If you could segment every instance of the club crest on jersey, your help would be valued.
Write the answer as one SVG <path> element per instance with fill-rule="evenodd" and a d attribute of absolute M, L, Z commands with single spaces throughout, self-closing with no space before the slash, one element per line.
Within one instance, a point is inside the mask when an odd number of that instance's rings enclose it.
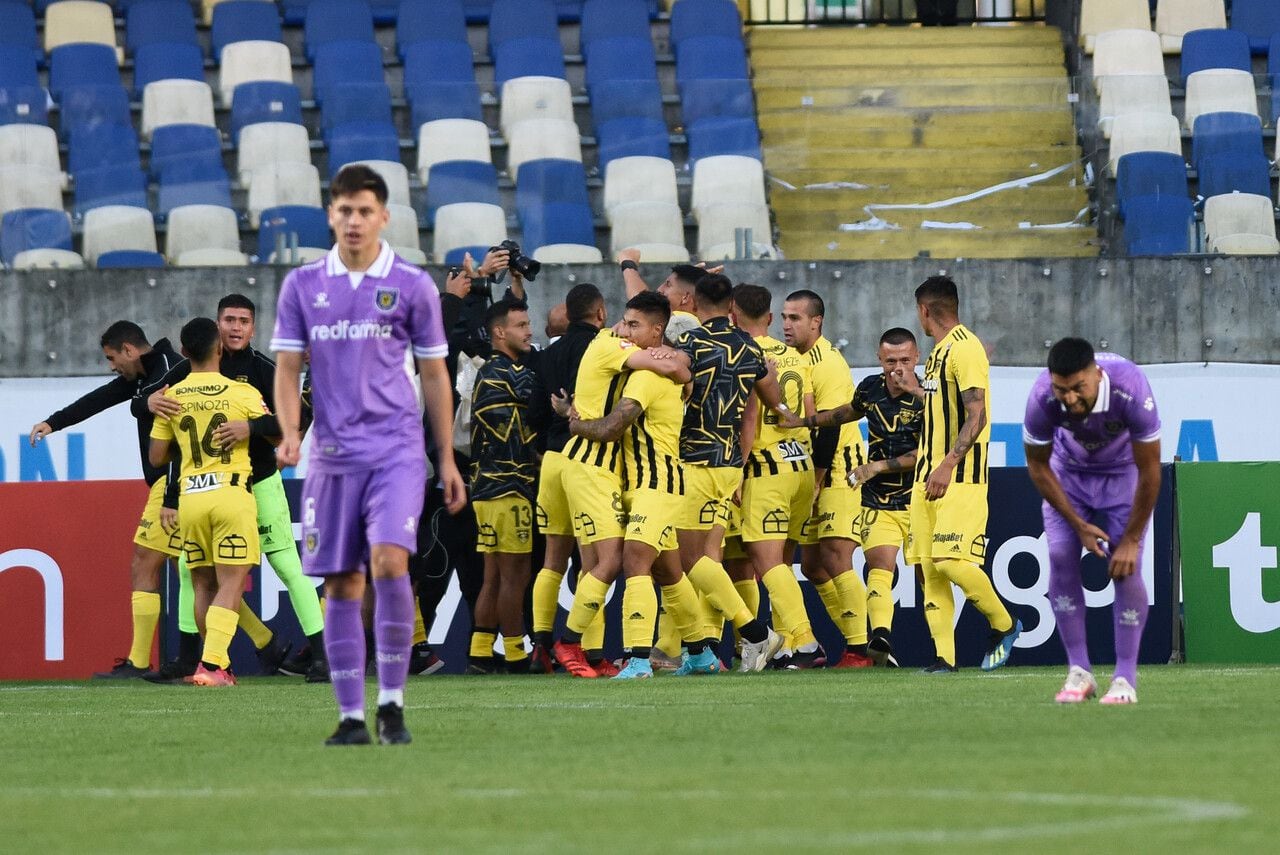
<path fill-rule="evenodd" d="M 375 304 L 378 310 L 385 313 L 388 313 L 394 310 L 398 303 L 400 293 L 398 288 L 381 287 L 376 290 L 375 295 Z"/>

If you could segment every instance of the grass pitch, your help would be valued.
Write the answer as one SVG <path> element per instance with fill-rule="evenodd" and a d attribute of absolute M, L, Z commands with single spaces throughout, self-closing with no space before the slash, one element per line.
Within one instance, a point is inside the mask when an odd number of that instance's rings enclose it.
<path fill-rule="evenodd" d="M 325 748 L 321 743 L 336 723 L 330 688 L 279 678 L 246 680 L 232 690 L 205 690 L 138 683 L 8 684 L 0 688 L 0 849 L 9 852 L 626 852 L 1054 851 L 1275 852 L 1280 774 L 1280 668 L 1145 667 L 1136 708 L 1059 707 L 1051 701 L 1063 678 L 1059 669 L 1010 668 L 988 676 L 975 670 L 939 677 L 886 671 L 781 673 L 619 683 L 553 678 L 412 678 L 406 718 L 415 740 L 409 747 Z"/>

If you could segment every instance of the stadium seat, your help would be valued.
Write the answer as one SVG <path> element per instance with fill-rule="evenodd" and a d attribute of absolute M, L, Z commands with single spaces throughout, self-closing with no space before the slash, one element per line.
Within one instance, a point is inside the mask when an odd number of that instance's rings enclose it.
<path fill-rule="evenodd" d="M 590 201 L 587 189 L 585 171 L 581 163 L 568 160 L 533 160 L 522 165 L 516 177 L 516 208 L 522 217 L 525 210 L 549 203 L 565 203 L 590 207 Z"/>
<path fill-rule="evenodd" d="M 467 248 L 495 246 L 507 239 L 506 215 L 501 206 L 486 203 L 465 202 L 445 205 L 436 210 L 434 228 L 432 258 L 437 263 L 456 263 L 450 256 L 451 251 Z"/>
<path fill-rule="evenodd" d="M 278 250 L 292 246 L 324 248 L 331 246 L 332 238 L 326 211 L 320 207 L 282 206 L 261 211 L 259 219 L 258 246 L 257 252 L 259 260 L 266 261 L 275 256 Z"/>
<path fill-rule="evenodd" d="M 1233 0 L 1230 21 L 1230 29 L 1242 31 L 1249 37 L 1251 52 L 1256 55 L 1262 55 L 1266 53 L 1271 36 L 1280 31 L 1280 5 L 1270 0 Z"/>
<path fill-rule="evenodd" d="M 285 162 L 266 163 L 256 168 L 249 189 L 246 207 L 250 226 L 258 228 L 260 215 L 263 210 L 283 206 L 322 207 L 319 171 L 310 163 Z"/>
<path fill-rule="evenodd" d="M 243 129 L 237 151 L 237 170 L 239 182 L 246 187 L 251 186 L 253 181 L 252 173 L 257 168 L 274 163 L 312 164 L 310 142 L 306 130 L 302 125 L 284 122 L 264 122 L 251 125 Z"/>
<path fill-rule="evenodd" d="M 1221 29 L 1227 27 L 1223 0 L 1161 0 L 1156 8 L 1155 30 L 1159 35 L 1165 53 L 1179 54 L 1183 47 L 1183 37 L 1191 31 L 1203 29 Z"/>
<path fill-rule="evenodd" d="M 139 142 L 133 126 L 126 124 L 99 123 L 77 128 L 69 137 L 67 168 L 72 175 L 77 175 L 84 170 L 119 165 L 139 167 Z"/>
<path fill-rule="evenodd" d="M 206 82 L 189 80 L 162 80 L 148 84 L 143 94 L 141 130 L 144 137 L 150 137 L 153 131 L 160 126 L 172 124 L 196 124 L 216 127 L 212 91 Z"/>
<path fill-rule="evenodd" d="M 396 35 L 397 51 L 402 60 L 407 62 L 407 49 L 417 43 L 437 41 L 454 43 L 466 46 L 469 60 L 470 50 L 468 43 L 466 18 L 461 0 L 406 0 L 402 3 L 396 25 Z"/>
<path fill-rule="evenodd" d="M 0 43 L 0 88 L 25 87 L 38 87 L 40 83 L 37 67 L 37 62 L 24 46 Z M 7 8 L 21 8 L 8 3 L 0 3 L 0 10 Z"/>
<path fill-rule="evenodd" d="M 134 97 L 141 97 L 147 85 L 153 82 L 176 79 L 191 80 L 203 83 L 205 79 L 201 50 L 198 45 L 181 44 L 151 43 L 139 48 L 135 56 L 133 84 Z"/>
<path fill-rule="evenodd" d="M 61 209 L 64 178 L 62 171 L 54 169 L 38 169 L 27 166 L 0 165 L 0 214 L 26 208 Z"/>
<path fill-rule="evenodd" d="M 282 42 L 283 36 L 279 13 L 274 3 L 265 3 L 260 0 L 233 0 L 215 5 L 212 13 L 211 42 L 215 60 L 221 61 L 223 47 L 236 42 L 251 41 Z"/>
<path fill-rule="evenodd" d="M 686 129 L 695 126 L 704 119 L 716 119 L 735 118 L 756 121 L 754 99 L 750 82 L 746 80 L 715 80 L 698 79 L 685 82 L 680 88 L 680 97 L 683 122 Z"/>
<path fill-rule="evenodd" d="M 684 246 L 684 228 L 682 215 L 678 206 L 669 203 L 638 201 L 620 205 L 611 211 L 611 229 L 610 244 L 612 253 L 638 244 L 659 244 Z"/>
<path fill-rule="evenodd" d="M 427 223 L 434 224 L 437 210 L 445 205 L 463 202 L 473 202 L 500 205 L 501 200 L 498 187 L 496 170 L 491 163 L 465 160 L 449 160 L 433 164 L 430 168 L 426 194 Z"/>
<path fill-rule="evenodd" d="M 515 175 L 526 161 L 541 159 L 563 159 L 581 162 L 582 156 L 579 132 L 576 124 L 571 121 L 554 119 L 530 119 L 512 127 L 509 141 L 507 170 L 509 175 Z"/>
<path fill-rule="evenodd" d="M 1269 196 L 1241 193 L 1234 193 L 1206 198 L 1204 205 L 1205 248 L 1211 252 L 1223 252 L 1218 241 L 1238 235 L 1252 235 L 1270 239 L 1262 243 L 1267 247 L 1266 254 L 1280 253 L 1280 244 L 1276 244 L 1275 210 Z"/>
<path fill-rule="evenodd" d="M 1223 29 L 1206 29 L 1188 32 L 1183 40 L 1180 67 L 1180 76 L 1184 85 L 1191 74 L 1206 69 L 1238 69 L 1252 74 L 1252 69 L 1248 37 L 1241 32 Z"/>
<path fill-rule="evenodd" d="M 382 236 L 395 251 L 405 257 L 404 252 L 409 251 L 418 259 L 422 254 L 418 218 L 415 210 L 411 206 L 388 203 L 389 222 Z"/>
<path fill-rule="evenodd" d="M 539 246 L 532 254 L 533 258 L 541 263 L 560 264 L 598 264 L 603 262 L 603 255 L 596 246 L 572 243 L 558 243 Z"/>
<path fill-rule="evenodd" d="M 647 40 L 651 38 L 649 15 L 644 3 L 637 0 L 586 0 L 582 7 L 580 30 L 580 53 L 590 62 L 592 45 L 606 39 L 617 37 L 635 37 Z"/>
<path fill-rule="evenodd" d="M 75 173 L 74 192 L 74 212 L 77 217 L 86 216 L 91 210 L 105 206 L 122 206 L 146 208 L 148 204 L 146 176 L 136 162 L 85 169 Z"/>
<path fill-rule="evenodd" d="M 749 75 L 745 47 L 742 40 L 720 36 L 693 36 L 686 39 L 676 47 L 676 76 L 678 84 L 693 79 L 748 79 Z"/>
<path fill-rule="evenodd" d="M 68 88 L 61 97 L 59 107 L 60 135 L 67 139 L 74 130 L 105 124 L 122 125 L 131 124 L 129 100 L 127 92 L 120 85 L 82 85 Z"/>
<path fill-rule="evenodd" d="M 174 264 L 179 267 L 239 267 L 248 264 L 248 258 L 241 251 L 234 249 L 204 248 L 187 251 L 178 256 Z"/>
<path fill-rule="evenodd" d="M 493 4 L 493 0 L 462 0 L 466 19 L 469 24 L 488 23 Z"/>
<path fill-rule="evenodd" d="M 159 186 L 157 212 L 161 215 L 166 215 L 173 209 L 185 206 L 197 205 L 220 206 L 232 209 L 229 181 L 220 163 L 215 170 L 212 164 L 194 160 L 180 162 L 167 167 L 160 180 Z"/>
<path fill-rule="evenodd" d="M 291 84 L 264 81 L 248 83 L 236 87 L 231 109 L 231 127 L 233 140 L 239 145 L 242 130 L 247 126 L 260 123 L 281 123 L 302 124 L 301 98 L 297 87 Z"/>
<path fill-rule="evenodd" d="M 1129 200 L 1142 196 L 1168 195 L 1188 199 L 1188 184 L 1186 166 L 1181 155 L 1164 152 L 1134 152 L 1120 157 L 1116 174 L 1116 196 L 1121 217 L 1127 218 L 1126 206 Z"/>
<path fill-rule="evenodd" d="M 1093 60 L 1093 72 L 1096 87 L 1100 92 L 1099 79 L 1122 75 L 1139 75 L 1164 74 L 1164 61 L 1158 36 L 1148 30 L 1115 30 L 1099 34 Z"/>
<path fill-rule="evenodd" d="M 50 55 L 49 89 L 55 100 L 61 101 L 63 94 L 68 88 L 86 85 L 120 85 L 120 76 L 114 50 L 103 44 L 66 44 L 55 49 Z M 81 2 L 81 0 L 61 0 L 60 4 L 70 2 Z"/>
<path fill-rule="evenodd" d="M 15 271 L 46 270 L 71 270 L 82 269 L 84 265 L 83 260 L 79 254 L 69 249 L 55 248 L 40 248 L 21 252 L 14 259 L 11 266 Z"/>
<path fill-rule="evenodd" d="M 35 17 L 31 8 L 23 3 L 6 2 L 0 4 L 0 47 L 18 49 L 17 53 L 32 60 L 33 64 L 42 60 L 43 55 L 38 38 Z"/>
<path fill-rule="evenodd" d="M 1163 194 L 1137 197 L 1128 201 L 1126 205 L 1127 215 L 1123 240 L 1126 256 L 1161 256 L 1187 253 L 1191 251 L 1191 237 L 1194 215 L 1192 203 L 1189 198 Z"/>
<path fill-rule="evenodd" d="M 605 122 L 597 128 L 597 156 L 599 167 L 606 168 L 614 159 L 630 157 L 653 157 L 669 159 L 671 155 L 669 132 L 664 122 L 649 118 L 620 118 Z"/>
<path fill-rule="evenodd" d="M 48 96 L 41 87 L 33 86 L 0 86 L 0 125 L 19 123 L 41 125 L 48 124 Z"/>
<path fill-rule="evenodd" d="M 604 172 L 604 183 L 603 200 L 606 218 L 611 221 L 613 210 L 622 205 L 634 202 L 651 202 L 672 205 L 678 204 L 677 183 L 674 164 L 668 158 L 648 157 L 629 157 L 616 159 L 609 162 Z"/>
<path fill-rule="evenodd" d="M 1162 113 L 1173 114 L 1168 80 L 1163 74 L 1153 75 L 1125 75 L 1103 78 L 1101 84 L 1099 114 L 1099 128 L 1108 139 L 1111 134 L 1111 126 L 1116 116 L 1128 113 Z"/>
<path fill-rule="evenodd" d="M 235 211 L 228 206 L 212 205 L 190 205 L 173 208 L 169 213 L 166 225 L 166 255 L 171 262 L 175 262 L 185 253 L 193 250 L 209 248 L 240 251 L 239 227 Z"/>
<path fill-rule="evenodd" d="M 1197 194 L 1205 198 L 1236 192 L 1247 194 L 1270 196 L 1270 164 L 1267 158 L 1261 154 L 1243 155 L 1234 154 L 1208 158 L 1198 172 Z"/>
<path fill-rule="evenodd" d="M 383 81 L 370 82 L 348 82 L 336 83 L 330 88 L 329 97 L 321 110 L 321 127 L 326 136 L 333 128 L 349 123 L 375 123 L 393 128 L 390 90 Z"/>
<path fill-rule="evenodd" d="M 113 10 L 109 4 L 87 0 L 61 0 L 46 8 L 44 18 L 44 49 L 50 53 L 60 46 L 74 44 L 97 44 L 109 47 L 119 63 L 124 57 L 117 46 Z"/>
<path fill-rule="evenodd" d="M 708 204 L 701 209 L 698 218 L 698 253 L 706 258 L 711 248 L 720 245 L 736 243 L 736 229 L 751 229 L 751 244 L 771 245 L 772 241 L 768 208 L 763 205 L 722 204 Z"/>
<path fill-rule="evenodd" d="M 695 218 L 700 218 L 700 212 L 709 206 L 719 204 L 731 204 L 753 206 L 766 206 L 764 175 L 763 167 L 760 161 L 750 157 L 731 155 L 709 157 L 698 161 L 694 167 L 690 207 Z"/>
<path fill-rule="evenodd" d="M 313 99 L 322 104 L 329 95 L 329 91 L 339 85 L 364 82 L 386 84 L 380 47 L 375 42 L 341 41 L 327 43 L 317 47 L 313 73 Z"/>
<path fill-rule="evenodd" d="M 238 41 L 224 46 L 219 72 L 219 86 L 220 98 L 224 104 L 232 104 L 235 88 L 242 83 L 258 81 L 271 81 L 293 84 L 292 63 L 289 48 L 280 42 L 270 41 Z"/>
<path fill-rule="evenodd" d="M 60 160 L 56 133 L 50 127 L 31 124 L 12 124 L 0 126 L 0 163 L 7 167 L 29 167 L 42 171 L 61 172 Z M 66 181 L 64 176 L 60 186 L 65 187 Z"/>
<path fill-rule="evenodd" d="M 157 243 L 153 217 L 148 209 L 141 207 L 109 205 L 95 208 L 85 213 L 83 227 L 83 255 L 87 264 L 96 265 L 100 256 L 106 253 L 125 250 L 156 252 Z"/>
<path fill-rule="evenodd" d="M 429 171 L 436 163 L 459 160 L 492 163 L 490 136 L 487 126 L 482 122 L 466 119 L 443 119 L 425 123 L 419 128 L 417 168 L 420 180 L 427 185 Z"/>
<path fill-rule="evenodd" d="M 1150 113 L 1131 113 L 1115 116 L 1112 125 L 1109 154 L 1109 169 L 1114 176 L 1117 162 L 1124 154 L 1140 151 L 1162 151 L 1182 155 L 1181 130 L 1177 119 L 1170 114 Z"/>
<path fill-rule="evenodd" d="M 73 247 L 70 217 L 57 205 L 49 206 L 27 205 L 16 208 L 4 208 L 3 216 L 0 220 L 0 253 L 6 266 L 15 267 L 19 254 L 36 249 L 60 249 L 69 253 Z"/>
<path fill-rule="evenodd" d="M 331 178 L 343 165 L 356 161 L 378 160 L 394 162 L 400 160 L 399 141 L 393 125 L 353 122 L 333 128 L 327 137 L 329 173 Z"/>
<path fill-rule="evenodd" d="M 416 85 L 426 83 L 455 82 L 474 83 L 476 79 L 471 48 L 466 42 L 434 40 L 423 40 L 405 47 L 403 55 L 403 75 L 406 92 Z"/>
<path fill-rule="evenodd" d="M 568 244 L 594 247 L 594 226 L 589 205 L 569 202 L 549 202 L 524 208 L 519 211 L 522 234 L 521 245 L 525 252 L 535 254 L 540 247 L 559 244 Z"/>
<path fill-rule="evenodd" d="M 136 250 L 116 250 L 98 255 L 94 266 L 100 269 L 120 269 L 161 268 L 165 267 L 165 258 L 158 252 L 152 252 Z"/>
<path fill-rule="evenodd" d="M 610 80 L 597 83 L 589 87 L 589 93 L 593 125 L 598 137 L 601 126 L 610 121 L 623 118 L 645 118 L 665 123 L 661 88 L 656 78 L 649 80 Z"/>
<path fill-rule="evenodd" d="M 384 160 L 370 159 L 357 162 L 370 168 L 382 177 L 388 188 L 388 204 L 410 205 L 409 172 L 400 160 Z"/>
<path fill-rule="evenodd" d="M 1082 0 L 1079 23 L 1079 38 L 1086 52 L 1090 54 L 1094 52 L 1097 33 L 1121 29 L 1151 29 L 1151 11 L 1147 0 Z"/>
<path fill-rule="evenodd" d="M 158 180 L 166 168 L 180 162 L 195 160 L 208 164 L 213 168 L 220 168 L 222 164 L 222 144 L 218 129 L 203 125 L 174 124 L 156 128 L 152 136 L 149 173 L 153 180 Z"/>
<path fill-rule="evenodd" d="M 562 78 L 542 77 L 523 77 L 507 81 L 501 89 L 500 127 L 504 136 L 509 139 L 511 126 L 519 122 L 536 118 L 555 119 L 573 121 L 574 115 L 571 92 L 568 81 Z"/>
<path fill-rule="evenodd" d="M 1206 114 L 1198 118 L 1193 128 L 1192 141 L 1192 164 L 1197 171 L 1210 159 L 1218 156 L 1263 154 L 1262 131 L 1260 119 L 1254 114 L 1224 112 Z"/>
<path fill-rule="evenodd" d="M 363 0 L 310 0 L 307 5 L 304 29 L 304 42 L 307 59 L 314 59 L 318 48 L 322 45 L 336 42 L 351 41 L 375 42 L 371 7 Z"/>
<path fill-rule="evenodd" d="M 643 37 L 614 37 L 602 40 L 596 44 L 596 50 L 587 61 L 585 79 L 588 87 L 610 80 L 657 80 L 656 57 L 651 39 L 647 35 Z"/>
<path fill-rule="evenodd" d="M 685 129 L 688 140 L 688 157 L 691 163 L 710 156 L 734 154 L 761 159 L 759 130 L 755 119 L 724 118 L 720 119 L 704 119 L 695 126 Z"/>
<path fill-rule="evenodd" d="M 504 42 L 496 48 L 494 59 L 494 75 L 495 85 L 500 87 L 508 80 L 519 77 L 533 76 L 566 77 L 562 46 L 558 39 L 540 38 L 524 38 Z"/>
<path fill-rule="evenodd" d="M 473 82 L 441 82 L 437 83 L 419 83 L 406 90 L 406 97 L 409 102 L 412 127 L 419 128 L 425 123 L 445 119 L 464 119 L 483 121 L 479 86 Z"/>
<path fill-rule="evenodd" d="M 496 58 L 495 48 L 507 42 L 535 38 L 559 40 L 559 28 L 554 5 L 550 0 L 494 0 L 488 27 L 488 43 L 491 55 Z"/>
<path fill-rule="evenodd" d="M 143 45 L 164 44 L 199 46 L 196 33 L 195 18 L 191 4 L 185 0 L 144 0 L 130 4 L 125 12 L 126 28 L 126 49 L 133 54 Z"/>
<path fill-rule="evenodd" d="M 697 0 L 697 2 L 676 3 L 671 7 L 670 40 L 673 47 L 691 38 L 706 36 L 715 36 L 742 39 L 743 25 L 737 4 L 731 0 Z"/>

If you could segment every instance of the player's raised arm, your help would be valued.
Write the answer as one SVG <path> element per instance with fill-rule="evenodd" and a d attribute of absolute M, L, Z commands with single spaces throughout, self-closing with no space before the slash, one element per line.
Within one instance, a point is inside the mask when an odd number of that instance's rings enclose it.
<path fill-rule="evenodd" d="M 626 367 L 632 370 L 648 370 L 679 384 L 688 383 L 692 378 L 688 354 L 681 350 L 664 346 L 650 349 L 637 349 L 628 356 L 625 363 Z"/>
<path fill-rule="evenodd" d="M 642 405 L 635 400 L 623 397 L 608 415 L 602 418 L 589 420 L 580 420 L 571 412 L 569 416 L 570 433 L 597 442 L 614 442 L 621 438 L 627 427 L 635 423 L 643 413 Z"/>

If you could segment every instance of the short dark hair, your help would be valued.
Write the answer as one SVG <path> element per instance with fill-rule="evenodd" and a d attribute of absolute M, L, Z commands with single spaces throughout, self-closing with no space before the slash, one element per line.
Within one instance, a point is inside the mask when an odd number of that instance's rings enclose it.
<path fill-rule="evenodd" d="M 212 319 L 205 317 L 196 317 L 186 323 L 181 330 L 180 337 L 181 344 L 191 362 L 201 362 L 209 359 L 219 340 L 219 335 L 216 322 Z"/>
<path fill-rule="evenodd" d="M 220 300 L 217 306 L 217 313 L 219 317 L 224 310 L 229 308 L 246 309 L 256 317 L 256 307 L 252 300 L 246 296 L 238 293 L 233 293 L 225 296 Z"/>
<path fill-rule="evenodd" d="M 882 345 L 886 344 L 891 345 L 900 345 L 908 343 L 915 344 L 917 341 L 914 335 L 910 330 L 900 327 L 896 327 L 885 331 L 881 336 L 879 342 Z"/>
<path fill-rule="evenodd" d="M 139 325 L 131 321 L 121 320 L 111 324 L 102 335 L 100 341 L 100 347 L 120 351 L 126 343 L 137 347 L 142 347 L 150 345 L 145 334 Z"/>
<path fill-rule="evenodd" d="M 528 305 L 524 301 L 503 298 L 490 305 L 485 313 L 484 320 L 485 328 L 492 334 L 493 328 L 506 323 L 509 313 L 516 311 L 528 312 Z"/>
<path fill-rule="evenodd" d="M 598 287 L 592 283 L 584 282 L 576 285 L 570 289 L 565 299 L 566 311 L 568 319 L 571 323 L 585 321 L 593 314 L 597 306 L 603 303 L 603 297 Z"/>
<path fill-rule="evenodd" d="M 695 287 L 695 293 L 699 301 L 716 308 L 727 307 L 732 299 L 733 291 L 733 284 L 729 278 L 721 274 L 706 274 L 699 279 Z"/>
<path fill-rule="evenodd" d="M 802 289 L 790 293 L 786 298 L 787 301 L 797 301 L 804 300 L 808 302 L 809 315 L 812 317 L 825 317 L 825 304 L 820 295 L 813 291 L 808 289 Z"/>
<path fill-rule="evenodd" d="M 1047 366 L 1051 374 L 1066 377 L 1083 370 L 1095 362 L 1095 352 L 1093 346 L 1086 339 L 1075 337 L 1066 337 L 1053 344 L 1048 353 Z"/>
<path fill-rule="evenodd" d="M 367 165 L 357 163 L 347 165 L 341 168 L 330 182 L 330 201 L 345 196 L 351 196 L 368 189 L 374 194 L 380 204 L 385 206 L 389 195 L 387 185 L 382 176 Z"/>
<path fill-rule="evenodd" d="M 771 292 L 765 287 L 748 283 L 742 283 L 735 287 L 732 293 L 732 297 L 736 311 L 743 316 L 752 320 L 762 319 L 769 312 L 771 305 Z"/>
<path fill-rule="evenodd" d="M 696 287 L 700 279 L 708 274 L 705 268 L 690 264 L 676 264 L 671 269 L 673 274 L 681 281 L 692 287 Z"/>
<path fill-rule="evenodd" d="M 916 290 L 915 297 L 917 304 L 924 305 L 932 311 L 940 310 L 954 315 L 958 314 L 959 306 L 958 289 L 955 282 L 949 276 L 939 275 L 928 277 Z"/>
<path fill-rule="evenodd" d="M 664 327 L 670 319 L 671 313 L 670 302 L 666 296 L 655 291 L 645 291 L 637 294 L 626 303 L 626 308 L 636 310 L 656 319 L 660 319 Z"/>

